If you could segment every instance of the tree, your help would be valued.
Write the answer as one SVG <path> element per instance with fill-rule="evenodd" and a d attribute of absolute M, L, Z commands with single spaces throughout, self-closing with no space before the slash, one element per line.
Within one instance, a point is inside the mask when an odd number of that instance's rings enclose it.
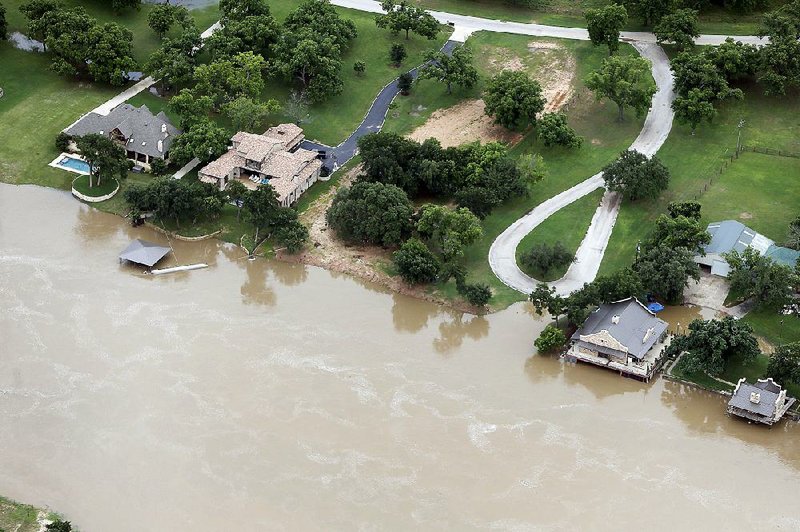
<path fill-rule="evenodd" d="M 245 213 L 245 219 L 253 225 L 254 229 L 253 244 L 254 242 L 253 251 L 260 244 L 259 235 L 262 231 L 266 232 L 276 218 L 281 207 L 277 198 L 277 194 L 271 185 L 266 184 L 262 184 L 255 190 L 249 192 L 244 198 L 242 207 Z"/>
<path fill-rule="evenodd" d="M 785 95 L 787 88 L 800 85 L 800 42 L 797 37 L 800 33 L 800 18 L 788 12 L 779 11 L 765 15 L 763 34 L 769 36 L 769 43 L 760 49 L 759 74 L 758 82 L 765 85 L 765 93 L 769 95 Z M 800 5 L 796 9 L 800 10 Z"/>
<path fill-rule="evenodd" d="M 358 146 L 363 162 L 363 174 L 357 179 L 365 181 L 378 182 L 395 185 L 402 189 L 410 196 L 415 196 L 419 188 L 419 182 L 414 171 L 420 148 L 417 143 L 398 134 L 381 132 L 375 134 L 365 135 L 358 140 Z"/>
<path fill-rule="evenodd" d="M 649 159 L 643 154 L 634 150 L 627 150 L 622 152 L 619 158 L 603 168 L 603 175 L 607 188 L 612 191 L 620 192 L 624 198 L 634 201 L 641 199 L 656 199 L 660 193 L 668 187 L 670 178 L 669 171 L 658 158 L 654 156 Z"/>
<path fill-rule="evenodd" d="M 629 12 L 643 20 L 646 26 L 650 26 L 660 21 L 661 18 L 672 11 L 675 5 L 675 0 L 623 0 Z"/>
<path fill-rule="evenodd" d="M 793 288 L 798 282 L 795 272 L 786 265 L 775 263 L 768 257 L 762 255 L 749 246 L 741 253 L 734 250 L 724 256 L 731 270 L 728 276 L 731 291 L 746 298 L 753 298 L 758 308 L 781 308 L 792 300 Z"/>
<path fill-rule="evenodd" d="M 269 15 L 270 11 L 269 6 L 265 0 L 219 0 L 219 9 L 221 16 L 221 21 L 224 26 L 232 21 L 239 20 L 252 16 Z"/>
<path fill-rule="evenodd" d="M 800 250 L 800 215 L 790 222 L 788 230 L 789 235 L 785 245 L 791 249 Z"/>
<path fill-rule="evenodd" d="M 247 16 L 240 19 L 229 19 L 225 24 L 206 39 L 204 44 L 214 60 L 232 57 L 240 53 L 251 52 L 266 58 L 271 56 L 275 45 L 279 40 L 281 33 L 280 24 L 269 14 Z"/>
<path fill-rule="evenodd" d="M 543 111 L 546 101 L 542 94 L 542 90 L 539 82 L 530 78 L 525 72 L 504 70 L 490 79 L 482 97 L 485 103 L 485 114 L 494 117 L 494 122 L 500 124 L 509 129 L 524 128 L 531 124 L 535 124 L 537 114 Z"/>
<path fill-rule="evenodd" d="M 662 297 L 670 303 L 677 304 L 682 301 L 683 292 L 690 278 L 699 280 L 700 273 L 698 265 L 694 261 L 695 254 L 685 248 L 680 247 L 676 248 L 660 245 L 644 251 L 633 267 L 641 279 L 643 285 L 650 291 Z"/>
<path fill-rule="evenodd" d="M 285 115 L 290 118 L 294 123 L 299 124 L 308 116 L 308 100 L 304 93 L 296 90 L 292 90 L 283 108 Z"/>
<path fill-rule="evenodd" d="M 28 21 L 26 32 L 28 36 L 44 43 L 46 49 L 47 45 L 46 41 L 48 26 L 48 19 L 51 17 L 45 17 L 50 13 L 54 13 L 63 8 L 58 0 L 32 0 L 21 5 L 19 9 Z"/>
<path fill-rule="evenodd" d="M 684 248 L 694 253 L 699 253 L 704 245 L 709 243 L 711 238 L 705 227 L 700 224 L 699 218 L 688 218 L 682 215 L 674 216 L 669 216 L 661 214 L 656 221 L 655 229 L 645 242 L 645 250 L 661 246 L 673 248 Z"/>
<path fill-rule="evenodd" d="M 69 521 L 63 521 L 60 519 L 56 519 L 52 522 L 47 524 L 45 528 L 46 532 L 71 532 L 73 529 Z"/>
<path fill-rule="evenodd" d="M 240 180 L 230 180 L 225 188 L 225 193 L 229 201 L 235 203 L 237 210 L 237 223 L 240 219 L 241 211 L 245 197 L 249 194 L 249 190 Z"/>
<path fill-rule="evenodd" d="M 393 254 L 393 262 L 399 274 L 404 281 L 410 284 L 432 283 L 438 276 L 441 269 L 441 265 L 438 259 L 422 241 L 416 238 L 410 238 L 401 245 L 400 249 Z"/>
<path fill-rule="evenodd" d="M 472 284 L 468 283 L 457 283 L 457 288 L 459 292 L 467 301 L 470 304 L 477 307 L 484 307 L 490 300 L 492 296 L 491 288 L 486 283 L 476 283 Z"/>
<path fill-rule="evenodd" d="M 125 178 L 132 165 L 127 159 L 125 150 L 109 138 L 99 134 L 90 134 L 75 138 L 76 146 L 90 167 L 89 184 L 90 189 L 95 185 L 99 186 L 104 178 Z M 96 179 L 94 183 L 92 177 Z"/>
<path fill-rule="evenodd" d="M 534 345 L 539 353 L 544 353 L 561 348 L 566 342 L 566 337 L 563 331 L 560 329 L 551 325 L 547 325 L 534 342 Z"/>
<path fill-rule="evenodd" d="M 405 46 L 401 43 L 394 43 L 390 48 L 389 58 L 392 63 L 397 67 L 399 67 L 407 56 L 407 52 Z"/>
<path fill-rule="evenodd" d="M 171 150 L 171 159 L 178 164 L 183 165 L 196 158 L 203 162 L 207 162 L 218 157 L 227 150 L 230 136 L 226 130 L 216 125 L 208 119 L 203 119 L 193 124 L 191 128 L 175 138 Z"/>
<path fill-rule="evenodd" d="M 276 100 L 270 99 L 265 102 L 257 101 L 249 97 L 241 96 L 234 100 L 223 105 L 222 112 L 230 119 L 235 130 L 238 131 L 255 132 L 257 130 L 263 129 L 263 125 L 269 115 L 280 110 L 280 105 Z"/>
<path fill-rule="evenodd" d="M 452 94 L 452 85 L 455 84 L 465 88 L 470 88 L 478 82 L 478 73 L 472 62 L 472 52 L 467 46 L 459 46 L 453 50 L 452 55 L 443 52 L 429 53 L 426 57 L 427 63 L 419 69 L 419 79 L 433 79 L 446 84 L 448 94 Z"/>
<path fill-rule="evenodd" d="M 365 72 L 366 68 L 366 63 L 363 61 L 359 60 L 354 63 L 353 67 L 354 71 L 358 76 L 362 76 Z"/>
<path fill-rule="evenodd" d="M 391 184 L 358 182 L 351 187 L 340 189 L 336 194 L 326 214 L 327 223 L 336 232 L 339 237 L 348 242 L 381 245 L 385 247 L 399 244 L 410 234 L 412 227 L 411 218 L 413 214 L 413 206 L 403 190 Z"/>
<path fill-rule="evenodd" d="M 714 63 L 718 70 L 729 82 L 741 79 L 753 77 L 758 69 L 759 55 L 758 49 L 755 45 L 749 44 L 744 44 L 740 41 L 735 41 L 729 36 L 723 43 L 715 47 L 710 47 L 704 51 L 705 56 Z"/>
<path fill-rule="evenodd" d="M 529 295 L 529 299 L 534 306 L 535 311 L 538 315 L 542 315 L 545 309 L 555 320 L 557 326 L 559 318 L 567 308 L 567 300 L 561 296 L 556 294 L 555 289 L 549 286 L 545 283 L 538 283 L 533 292 Z"/>
<path fill-rule="evenodd" d="M 0 3 L 0 40 L 4 40 L 7 39 L 7 34 L 8 26 L 6 18 L 6 10 L 4 6 Z"/>
<path fill-rule="evenodd" d="M 568 251 L 559 240 L 552 246 L 546 243 L 541 243 L 535 244 L 526 252 L 521 255 L 520 259 L 522 264 L 541 274 L 546 275 L 554 268 L 560 268 L 571 264 L 575 259 L 574 254 Z"/>
<path fill-rule="evenodd" d="M 607 45 L 609 50 L 609 55 L 613 55 L 619 48 L 619 39 L 620 31 L 627 25 L 628 15 L 626 7 L 613 3 L 598 9 L 590 9 L 586 11 L 587 28 L 591 42 L 596 46 Z"/>
<path fill-rule="evenodd" d="M 409 40 L 409 32 L 412 31 L 431 40 L 436 38 L 440 30 L 440 26 L 434 17 L 421 8 L 414 6 L 406 0 L 400 0 L 400 3 L 393 0 L 383 0 L 380 5 L 385 13 L 376 16 L 376 25 L 380 28 L 389 28 L 394 35 L 401 31 L 405 31 L 405 37 Z"/>
<path fill-rule="evenodd" d="M 323 40 L 331 39 L 336 46 L 343 50 L 348 46 L 349 42 L 356 38 L 358 33 L 355 24 L 352 20 L 341 17 L 331 3 L 326 0 L 303 0 L 297 8 L 288 14 L 284 21 L 285 32 L 314 34 Z"/>
<path fill-rule="evenodd" d="M 180 117 L 180 127 L 185 130 L 191 129 L 194 125 L 206 121 L 213 107 L 213 102 L 210 97 L 196 95 L 194 91 L 190 89 L 183 89 L 168 101 L 168 106 L 171 111 Z"/>
<path fill-rule="evenodd" d="M 118 14 L 125 9 L 140 9 L 141 3 L 142 0 L 111 0 L 111 5 L 114 12 Z"/>
<path fill-rule="evenodd" d="M 167 3 L 163 4 L 156 4 L 148 14 L 148 26 L 157 34 L 159 38 L 163 38 L 165 34 L 169 31 L 176 19 L 176 11 L 182 7 L 177 6 Z"/>
<path fill-rule="evenodd" d="M 416 228 L 420 235 L 426 238 L 440 251 L 445 262 L 451 262 L 463 256 L 465 248 L 479 239 L 483 234 L 479 219 L 466 208 L 451 209 L 441 205 L 426 204 L 420 209 L 420 213 Z"/>
<path fill-rule="evenodd" d="M 410 92 L 413 85 L 413 76 L 408 72 L 401 74 L 398 78 L 398 89 L 402 95 L 408 95 Z"/>
<path fill-rule="evenodd" d="M 636 111 L 637 117 L 644 115 L 649 108 L 653 97 L 657 89 L 649 74 L 650 64 L 645 58 L 630 56 L 626 57 L 612 56 L 604 60 L 600 69 L 591 73 L 586 81 L 586 86 L 595 93 L 595 97 L 599 100 L 606 97 L 618 105 L 620 122 L 624 120 L 624 111 L 626 107 L 631 107 Z"/>
<path fill-rule="evenodd" d="M 785 387 L 786 382 L 800 383 L 800 342 L 796 342 L 779 346 L 776 350 L 770 357 L 765 376 L 773 378 L 774 381 L 783 385 Z"/>
<path fill-rule="evenodd" d="M 278 245 L 283 246 L 288 253 L 294 254 L 302 250 L 309 236 L 308 230 L 303 224 L 299 222 L 297 211 L 289 207 L 279 207 L 275 212 L 269 224 L 270 234 Z"/>
<path fill-rule="evenodd" d="M 667 352 L 673 354 L 685 353 L 680 362 L 682 367 L 688 371 L 700 371 L 713 375 L 720 375 L 724 370 L 727 362 L 735 355 L 742 358 L 745 365 L 755 359 L 760 352 L 757 341 L 750 325 L 742 320 L 737 320 L 730 316 L 717 320 L 694 320 L 689 324 L 689 334 L 674 338 Z"/>
<path fill-rule="evenodd" d="M 200 95 L 205 95 L 211 98 L 217 108 L 241 96 L 259 97 L 264 88 L 263 72 L 266 67 L 266 63 L 262 56 L 248 52 L 235 55 L 229 59 L 220 59 L 208 64 L 201 64 L 195 70 L 194 76 L 196 83 L 195 92 Z"/>
<path fill-rule="evenodd" d="M 104 82 L 114 85 L 124 85 L 127 81 L 127 73 L 135 69 L 137 64 L 133 58 L 133 33 L 128 29 L 116 23 L 108 23 L 101 26 L 95 25 L 90 31 L 88 37 L 89 43 L 89 53 L 86 59 L 76 55 L 73 60 L 88 63 L 88 72 L 95 81 Z"/>
<path fill-rule="evenodd" d="M 547 147 L 559 145 L 569 148 L 578 148 L 582 145 L 583 141 L 582 137 L 578 136 L 574 130 L 568 125 L 566 115 L 560 111 L 553 113 L 545 113 L 538 122 L 537 129 L 538 135 Z"/>
<path fill-rule="evenodd" d="M 701 90 L 693 87 L 686 96 L 677 96 L 672 104 L 675 116 L 680 123 L 688 124 L 691 128 L 691 134 L 694 135 L 697 127 L 702 121 L 711 122 L 717 113 L 712 102 L 707 98 L 707 94 Z"/>
<path fill-rule="evenodd" d="M 701 217 L 701 204 L 693 201 L 686 202 L 669 202 L 667 209 L 670 217 L 675 218 L 681 216 L 699 221 Z"/>
<path fill-rule="evenodd" d="M 72 136 L 62 131 L 56 136 L 55 143 L 57 150 L 64 152 L 68 151 L 70 144 L 73 140 Z"/>
<path fill-rule="evenodd" d="M 669 42 L 674 43 L 679 50 L 683 50 L 694 45 L 694 39 L 699 37 L 698 24 L 698 13 L 695 9 L 678 9 L 668 14 L 664 15 L 654 29 L 655 34 L 659 43 Z"/>
<path fill-rule="evenodd" d="M 168 173 L 168 165 L 164 159 L 158 158 L 153 158 L 150 162 L 150 170 L 153 175 L 157 177 L 163 176 Z"/>
<path fill-rule="evenodd" d="M 185 30 L 178 39 L 165 39 L 162 43 L 161 47 L 151 54 L 145 66 L 145 70 L 161 84 L 163 89 L 171 89 L 177 86 L 186 86 L 193 80 L 194 72 L 197 64 L 196 53 L 202 42 L 199 32 L 195 29 Z"/>

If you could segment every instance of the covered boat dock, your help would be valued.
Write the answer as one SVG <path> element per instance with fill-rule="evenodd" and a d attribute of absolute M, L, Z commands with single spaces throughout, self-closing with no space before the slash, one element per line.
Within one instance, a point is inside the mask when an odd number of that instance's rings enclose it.
<path fill-rule="evenodd" d="M 135 239 L 119 256 L 120 263 L 126 261 L 147 266 L 149 269 L 162 259 L 166 255 L 171 252 L 171 248 L 162 246 L 146 241 L 139 239 Z"/>

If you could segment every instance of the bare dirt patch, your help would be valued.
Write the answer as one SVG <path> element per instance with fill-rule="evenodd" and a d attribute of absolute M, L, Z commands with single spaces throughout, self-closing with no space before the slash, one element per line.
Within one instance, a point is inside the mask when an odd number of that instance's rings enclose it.
<path fill-rule="evenodd" d="M 476 141 L 486 142 L 499 141 L 514 145 L 522 139 L 522 135 L 493 123 L 493 119 L 485 114 L 485 103 L 481 100 L 468 100 L 451 107 L 435 111 L 427 121 L 410 133 L 408 137 L 419 142 L 432 137 L 438 139 L 444 147 L 450 147 Z"/>
<path fill-rule="evenodd" d="M 571 98 L 574 93 L 573 83 L 576 71 L 576 65 L 574 56 L 557 43 L 550 41 L 531 41 L 528 45 L 528 50 L 533 54 L 540 57 L 542 64 L 531 73 L 542 85 L 543 93 L 547 101 L 544 112 L 555 112 L 565 105 Z"/>
<path fill-rule="evenodd" d="M 742 212 L 739 214 L 739 218 L 742 219 L 752 219 L 753 217 L 753 215 L 751 213 L 747 212 Z"/>
<path fill-rule="evenodd" d="M 482 309 L 477 309 L 462 301 L 450 300 L 431 292 L 428 286 L 409 286 L 399 278 L 391 276 L 385 272 L 385 267 L 391 263 L 392 251 L 375 246 L 349 245 L 338 239 L 333 230 L 328 228 L 325 215 L 339 187 L 351 185 L 361 169 L 360 165 L 342 175 L 337 186 L 319 198 L 300 216 L 300 220 L 309 230 L 309 243 L 303 252 L 293 255 L 278 251 L 276 256 L 279 260 L 316 266 L 332 271 L 348 274 L 379 285 L 402 294 L 448 306 L 457 310 L 474 314 L 483 313 Z"/>

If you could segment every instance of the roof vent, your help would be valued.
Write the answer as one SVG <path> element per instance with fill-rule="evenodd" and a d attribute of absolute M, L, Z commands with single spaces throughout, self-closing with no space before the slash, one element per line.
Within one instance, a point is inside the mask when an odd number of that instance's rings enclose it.
<path fill-rule="evenodd" d="M 756 392 L 751 392 L 750 397 L 750 402 L 754 404 L 759 404 L 760 402 L 760 393 Z"/>
<path fill-rule="evenodd" d="M 646 332 L 642 340 L 642 343 L 646 343 L 649 338 L 653 333 L 655 328 L 651 327 Z"/>
<path fill-rule="evenodd" d="M 614 315 L 611 320 L 612 324 L 619 324 L 620 318 L 620 316 L 618 315 Z"/>
<path fill-rule="evenodd" d="M 161 125 L 161 129 L 162 133 L 166 133 L 167 131 L 167 127 L 166 123 L 164 123 Z"/>
<path fill-rule="evenodd" d="M 146 146 L 147 142 L 146 144 L 146 141 L 143 141 L 142 144 L 142 146 Z"/>
<path fill-rule="evenodd" d="M 163 153 L 163 141 L 159 139 L 157 145 L 158 151 Z"/>

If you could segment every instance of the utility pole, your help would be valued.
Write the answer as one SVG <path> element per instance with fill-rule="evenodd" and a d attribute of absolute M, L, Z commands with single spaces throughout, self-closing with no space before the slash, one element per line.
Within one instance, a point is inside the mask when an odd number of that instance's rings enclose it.
<path fill-rule="evenodd" d="M 745 120 L 744 119 L 740 119 L 740 120 L 737 127 L 738 131 L 737 140 L 736 156 L 738 159 L 741 149 L 741 131 L 745 124 Z"/>

